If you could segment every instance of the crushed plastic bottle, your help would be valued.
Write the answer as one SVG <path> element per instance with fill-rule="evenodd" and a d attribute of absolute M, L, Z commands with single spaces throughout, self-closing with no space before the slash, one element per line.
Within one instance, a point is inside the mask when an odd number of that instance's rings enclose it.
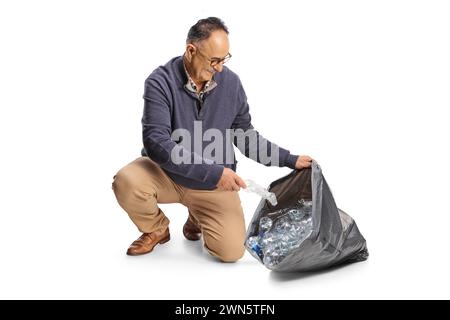
<path fill-rule="evenodd" d="M 254 237 L 250 237 L 247 241 L 247 246 L 251 249 L 253 254 L 257 256 L 256 257 L 262 258 L 262 252 L 261 247 L 259 243 L 259 237 L 257 236 L 252 236 Z"/>
<path fill-rule="evenodd" d="M 251 249 L 252 254 L 260 259 L 268 268 L 272 268 L 278 264 L 295 249 L 299 247 L 302 242 L 309 236 L 313 229 L 312 216 L 312 201 L 307 201 L 302 199 L 295 206 L 268 214 L 277 217 L 273 219 L 268 216 L 262 217 L 259 222 L 259 234 L 249 238 L 247 242 L 247 247 Z"/>
<path fill-rule="evenodd" d="M 277 204 L 277 200 L 275 194 L 262 187 L 256 183 L 252 180 L 248 179 L 249 180 L 245 180 L 245 182 L 247 186 L 246 191 L 255 193 L 257 194 L 268 201 L 269 201 L 272 206 L 276 206 Z"/>
<path fill-rule="evenodd" d="M 265 231 L 267 231 L 271 229 L 273 221 L 268 217 L 263 217 L 259 222 L 259 226 L 260 230 Z"/>

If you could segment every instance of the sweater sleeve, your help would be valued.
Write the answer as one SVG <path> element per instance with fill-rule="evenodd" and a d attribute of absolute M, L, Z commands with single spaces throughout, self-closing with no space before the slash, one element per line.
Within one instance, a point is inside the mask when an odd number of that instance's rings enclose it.
<path fill-rule="evenodd" d="M 150 78 L 146 81 L 144 97 L 144 110 L 142 120 L 142 124 L 143 142 L 146 154 L 164 169 L 170 172 L 204 183 L 206 189 L 215 189 L 224 169 L 222 165 L 214 164 L 211 160 L 202 158 L 201 156 L 185 148 L 171 139 L 172 132 L 169 102 L 163 90 L 156 80 Z M 174 161 L 172 154 L 180 155 L 185 161 Z"/>
<path fill-rule="evenodd" d="M 298 156 L 292 154 L 287 150 L 268 140 L 261 135 L 251 124 L 251 116 L 249 110 L 249 106 L 245 92 L 240 81 L 239 80 L 238 95 L 238 112 L 235 118 L 232 126 L 233 132 L 233 143 L 245 156 L 257 162 L 267 166 L 276 166 L 283 167 L 285 166 L 294 169 Z"/>

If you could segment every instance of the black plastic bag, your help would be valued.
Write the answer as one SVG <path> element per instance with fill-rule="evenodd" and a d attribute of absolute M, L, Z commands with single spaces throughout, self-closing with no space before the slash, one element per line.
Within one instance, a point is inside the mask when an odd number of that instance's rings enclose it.
<path fill-rule="evenodd" d="M 366 260 L 369 256 L 366 241 L 359 231 L 355 221 L 343 211 L 337 208 L 330 189 L 327 184 L 317 163 L 313 162 L 311 168 L 295 170 L 288 175 L 271 183 L 268 191 L 275 193 L 278 203 L 274 207 L 264 198 L 258 206 L 247 231 L 246 248 L 251 254 L 271 270 L 287 272 L 298 271 L 308 271 L 326 268 L 339 264 Z M 292 239 L 282 232 L 277 232 L 279 226 L 291 227 L 288 222 L 294 219 L 293 212 L 303 229 L 294 234 L 302 235 L 295 239 L 293 244 Z M 285 238 L 290 239 L 289 247 L 277 245 Z M 268 236 L 268 232 L 277 233 L 277 237 Z M 269 220 L 270 224 L 259 224 L 262 217 L 265 223 Z M 269 239 L 271 247 L 267 245 Z M 309 210 L 305 203 L 310 205 Z"/>

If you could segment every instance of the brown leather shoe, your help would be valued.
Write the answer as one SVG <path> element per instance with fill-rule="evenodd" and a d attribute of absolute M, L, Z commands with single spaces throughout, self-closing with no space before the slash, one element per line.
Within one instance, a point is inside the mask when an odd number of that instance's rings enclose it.
<path fill-rule="evenodd" d="M 168 242 L 170 239 L 170 235 L 168 227 L 165 231 L 160 231 L 149 233 L 144 233 L 136 240 L 131 244 L 127 251 L 127 255 L 133 256 L 147 254 L 145 253 L 150 253 L 157 244 L 162 244 Z"/>
<path fill-rule="evenodd" d="M 188 217 L 187 221 L 186 222 L 183 227 L 183 233 L 186 239 L 190 240 L 191 241 L 195 241 L 200 240 L 202 233 L 201 235 L 201 230 L 199 226 Z"/>

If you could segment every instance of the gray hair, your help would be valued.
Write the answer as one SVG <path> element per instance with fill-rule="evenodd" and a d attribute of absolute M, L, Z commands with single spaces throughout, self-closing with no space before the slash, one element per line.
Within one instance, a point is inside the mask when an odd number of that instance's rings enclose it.
<path fill-rule="evenodd" d="M 216 17 L 207 17 L 209 18 L 199 20 L 196 24 L 191 27 L 189 31 L 187 36 L 186 43 L 193 43 L 208 39 L 213 31 L 222 30 L 228 34 L 228 29 L 222 20 Z"/>

